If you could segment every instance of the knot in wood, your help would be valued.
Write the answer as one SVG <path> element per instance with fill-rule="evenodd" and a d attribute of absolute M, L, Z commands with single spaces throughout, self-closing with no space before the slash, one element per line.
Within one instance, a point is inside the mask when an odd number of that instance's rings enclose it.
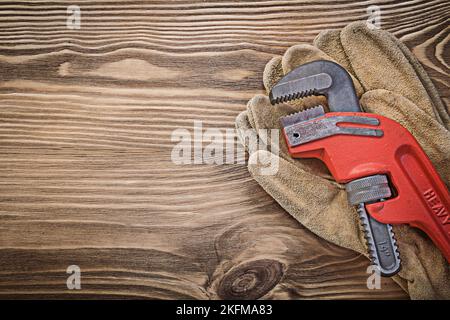
<path fill-rule="evenodd" d="M 278 261 L 269 259 L 261 259 L 242 263 L 234 267 L 225 274 L 219 285 L 217 294 L 223 299 L 247 299 L 251 300 L 260 298 L 275 287 L 278 284 L 282 277 L 284 272 L 284 265 Z"/>

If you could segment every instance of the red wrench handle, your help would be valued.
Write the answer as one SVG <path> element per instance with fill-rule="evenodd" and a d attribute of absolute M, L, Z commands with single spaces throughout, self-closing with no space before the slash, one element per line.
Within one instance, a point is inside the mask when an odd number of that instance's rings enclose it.
<path fill-rule="evenodd" d="M 384 174 L 388 175 L 395 192 L 393 197 L 382 202 L 367 205 L 367 210 L 369 214 L 382 223 L 397 224 L 407 224 L 419 228 L 427 233 L 446 258 L 450 263 L 450 193 L 429 159 L 416 140 L 408 130 L 395 121 L 375 114 L 361 113 L 335 112 L 337 113 L 328 113 L 321 117 L 308 121 L 317 121 L 324 117 L 351 116 L 377 118 L 380 124 L 376 126 L 346 123 L 338 124 L 342 126 L 375 128 L 383 131 L 383 136 L 365 136 L 338 134 L 296 146 L 288 146 L 291 156 L 299 158 L 318 158 L 325 162 L 336 181 L 344 183 L 364 177 L 379 174 Z"/>

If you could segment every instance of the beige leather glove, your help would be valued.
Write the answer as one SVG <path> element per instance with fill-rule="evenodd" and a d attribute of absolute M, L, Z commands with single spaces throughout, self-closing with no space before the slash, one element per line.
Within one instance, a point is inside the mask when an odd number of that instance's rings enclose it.
<path fill-rule="evenodd" d="M 385 31 L 368 29 L 365 23 L 353 23 L 343 29 L 321 32 L 314 41 L 315 46 L 300 44 L 288 49 L 284 56 L 273 58 L 266 67 L 263 78 L 267 92 L 285 74 L 301 64 L 320 59 L 332 60 L 342 65 L 352 76 L 361 105 L 366 112 L 376 113 L 398 121 L 414 135 L 428 155 L 448 187 L 450 183 L 450 126 L 449 115 L 430 79 L 409 50 L 397 39 Z M 288 153 L 284 139 L 280 133 L 279 168 L 275 175 L 262 175 L 260 169 L 271 155 L 264 147 L 250 155 L 248 169 L 254 178 L 279 204 L 302 224 L 319 236 L 333 243 L 354 250 L 367 256 L 367 248 L 356 210 L 348 204 L 345 188 L 333 180 L 324 164 L 315 159 L 292 159 Z M 425 233 L 405 225 L 395 225 L 394 230 L 399 247 L 402 269 L 393 279 L 414 299 L 450 299 L 450 266 Z M 272 107 L 266 95 L 258 95 L 249 101 L 247 109 L 236 118 L 237 130 L 280 128 L 279 117 L 320 104 L 327 106 L 324 97 L 311 97 Z M 244 144 L 249 142 L 241 137 Z M 270 146 L 270 138 L 265 141 Z"/>

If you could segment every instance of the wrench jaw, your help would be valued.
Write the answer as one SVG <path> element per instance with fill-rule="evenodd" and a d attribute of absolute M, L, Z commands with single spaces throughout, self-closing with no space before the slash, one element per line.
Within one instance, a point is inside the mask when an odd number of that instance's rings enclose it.
<path fill-rule="evenodd" d="M 314 107 L 285 116 L 280 118 L 280 121 L 284 130 L 290 126 L 312 119 L 317 118 L 324 115 L 325 113 L 323 106 L 319 105 Z"/>
<path fill-rule="evenodd" d="M 327 97 L 328 103 L 331 111 L 338 112 L 357 112 L 361 111 L 359 103 L 351 77 L 345 69 L 339 65 L 331 61 L 325 60 L 319 60 L 304 64 L 296 68 L 284 76 L 272 89 L 268 95 L 272 104 L 276 104 L 314 95 L 323 95 Z"/>
<path fill-rule="evenodd" d="M 373 118 L 355 114 L 332 116 L 324 116 L 323 107 L 319 106 L 314 108 L 285 117 L 281 119 L 285 135 L 288 141 L 288 145 L 289 149 L 310 142 L 331 136 L 338 135 L 370 136 L 377 137 L 383 136 L 383 131 L 375 128 L 380 124 L 378 120 Z M 339 126 L 342 123 L 350 124 L 352 126 Z M 374 126 L 372 128 L 365 126 Z"/>
<path fill-rule="evenodd" d="M 306 97 L 315 95 L 319 95 L 318 92 L 317 88 L 315 88 L 305 89 L 304 91 L 294 92 L 287 92 L 287 90 L 281 86 L 276 86 L 270 91 L 269 95 L 269 99 L 272 105 L 278 104 Z"/>
<path fill-rule="evenodd" d="M 326 72 L 303 77 L 299 79 L 294 79 L 290 80 L 290 74 L 285 77 L 273 87 L 269 94 L 269 98 L 272 104 L 280 103 L 315 95 L 324 95 L 331 87 L 333 83 L 331 77 Z"/>

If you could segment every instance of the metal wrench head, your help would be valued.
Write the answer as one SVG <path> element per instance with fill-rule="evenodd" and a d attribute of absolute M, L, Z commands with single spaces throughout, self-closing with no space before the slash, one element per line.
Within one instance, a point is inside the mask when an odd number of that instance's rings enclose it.
<path fill-rule="evenodd" d="M 269 96 L 271 103 L 275 104 L 313 95 L 323 95 L 327 97 L 329 107 L 331 112 L 362 112 L 359 103 L 351 77 L 345 69 L 336 63 L 326 60 L 319 60 L 304 64 L 296 68 L 283 77 L 271 90 Z"/>

